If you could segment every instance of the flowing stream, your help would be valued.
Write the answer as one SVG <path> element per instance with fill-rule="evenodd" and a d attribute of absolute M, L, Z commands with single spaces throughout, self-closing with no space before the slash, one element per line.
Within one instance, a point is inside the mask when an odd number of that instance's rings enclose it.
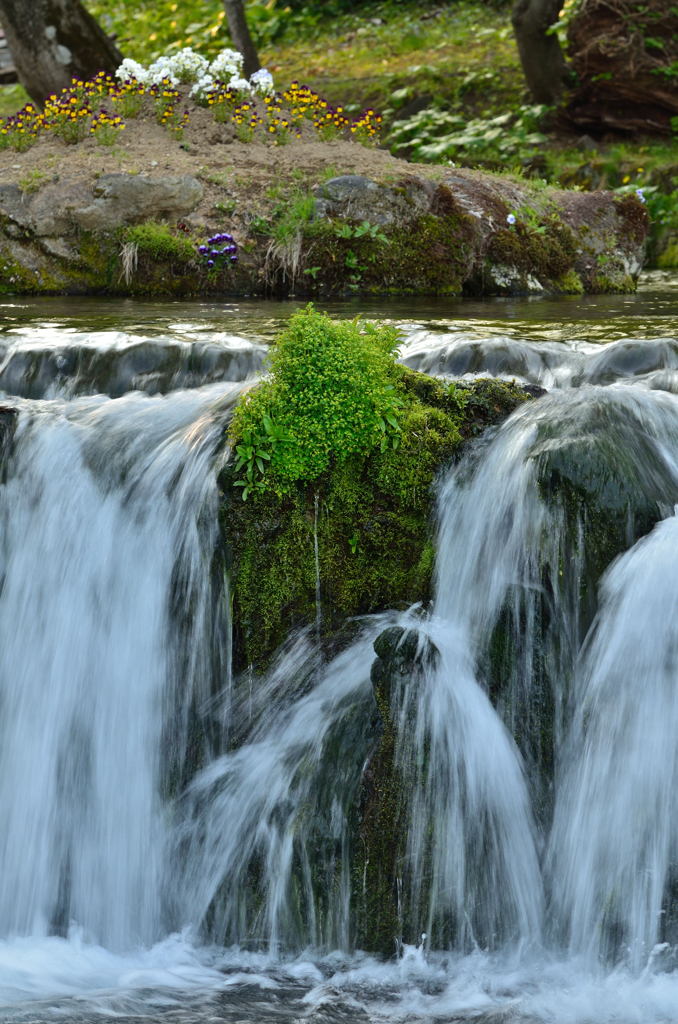
<path fill-rule="evenodd" d="M 219 545 L 219 469 L 228 454 L 223 437 L 234 403 L 261 370 L 267 346 L 288 307 L 17 302 L 0 305 L 0 1016 L 1 1022 L 260 1022 L 477 1021 L 525 1024 L 675 1024 L 678 1020 L 678 307 L 674 281 L 656 277 L 634 298 L 392 306 L 387 315 L 403 326 L 402 360 L 429 373 L 514 378 L 546 390 L 477 442 L 438 484 L 436 597 L 431 608 L 385 613 L 359 623 L 351 643 L 328 662 L 318 646 L 322 606 L 318 579 L 317 622 L 285 644 L 264 680 L 232 680 L 229 584 Z M 404 929 L 388 960 L 352 950 L 355 810 L 371 750 L 373 643 L 394 626 L 417 638 L 413 667 L 389 693 L 395 767 L 406 795 L 399 900 Z"/>

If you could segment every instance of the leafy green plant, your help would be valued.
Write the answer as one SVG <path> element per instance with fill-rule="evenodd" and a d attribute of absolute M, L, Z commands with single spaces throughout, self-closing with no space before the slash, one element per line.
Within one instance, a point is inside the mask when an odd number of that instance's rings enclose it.
<path fill-rule="evenodd" d="M 418 160 L 437 162 L 460 159 L 467 161 L 505 163 L 507 159 L 519 161 L 533 155 L 534 147 L 547 142 L 547 138 L 538 128 L 548 109 L 542 105 L 522 106 L 515 112 L 505 113 L 494 117 L 469 120 L 461 114 L 429 108 L 407 119 L 395 122 L 390 135 L 393 151 L 405 153 Z"/>
<path fill-rule="evenodd" d="M 335 238 L 341 241 L 363 240 L 381 245 L 387 245 L 391 242 L 379 226 L 366 220 L 358 224 L 344 222 L 334 223 L 331 228 L 331 232 Z M 377 252 L 361 246 L 359 253 L 352 247 L 345 248 L 342 253 L 344 265 L 349 272 L 348 281 L 350 287 L 354 288 L 358 286 L 369 263 L 373 263 L 377 257 Z"/>
<path fill-rule="evenodd" d="M 399 341 L 398 330 L 389 326 L 379 326 L 360 320 L 336 321 L 310 307 L 293 316 L 274 346 L 270 360 L 270 377 L 244 397 L 236 410 L 230 429 L 230 439 L 236 455 L 237 486 L 241 487 L 244 500 L 251 494 L 270 490 L 283 495 L 294 483 L 313 481 L 333 464 L 357 454 L 396 449 L 400 442 L 400 415 L 404 404 L 400 384 L 401 372 L 393 357 Z"/>
<path fill-rule="evenodd" d="M 218 201 L 214 203 L 213 208 L 215 212 L 227 215 L 232 215 L 237 206 L 237 200 L 233 199 L 231 199 L 224 201 Z"/>
<path fill-rule="evenodd" d="M 285 244 L 304 230 L 313 218 L 315 211 L 315 197 L 309 192 L 297 188 L 292 194 L 282 198 L 274 208 L 272 212 L 273 224 L 271 231 L 272 236 L 277 243 Z"/>
<path fill-rule="evenodd" d="M 335 227 L 335 237 L 347 239 L 356 238 L 367 238 L 385 244 L 389 244 L 389 240 L 377 224 L 373 224 L 364 219 L 360 224 L 356 225 L 348 223 L 341 223 Z"/>
<path fill-rule="evenodd" d="M 470 395 L 468 388 L 460 387 L 455 381 L 450 381 L 446 386 L 446 392 L 447 396 L 454 404 L 459 412 L 463 412 L 469 401 Z"/>
<path fill-rule="evenodd" d="M 234 482 L 234 486 L 242 488 L 242 497 L 245 501 L 253 490 L 261 492 L 266 489 L 263 477 L 267 463 L 271 461 L 271 454 L 278 445 L 290 440 L 282 429 L 274 423 L 269 415 L 263 413 L 261 424 L 264 430 L 257 433 L 253 427 L 244 430 L 241 443 L 236 445 L 235 451 L 237 456 L 235 466 L 236 473 L 244 470 L 244 476 Z"/>

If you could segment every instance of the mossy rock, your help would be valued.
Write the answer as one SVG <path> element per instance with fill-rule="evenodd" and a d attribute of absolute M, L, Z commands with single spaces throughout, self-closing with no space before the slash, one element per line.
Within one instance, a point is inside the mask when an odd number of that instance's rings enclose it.
<path fill-rule="evenodd" d="M 222 473 L 222 531 L 229 554 L 235 622 L 234 651 L 236 671 L 250 664 L 262 669 L 290 631 L 316 622 L 316 538 L 320 588 L 320 616 L 323 636 L 330 640 L 350 617 L 430 600 L 434 559 L 434 484 L 439 474 L 460 453 L 464 438 L 471 438 L 508 415 L 519 404 L 530 397 L 524 388 L 503 381 L 481 380 L 455 390 L 443 382 L 401 367 L 401 381 L 409 402 L 403 416 L 400 447 L 333 462 L 329 470 L 311 484 L 298 484 L 282 496 L 272 492 L 253 493 L 245 503 L 233 485 L 236 474 L 230 462 Z"/>
<path fill-rule="evenodd" d="M 572 534 L 572 550 L 576 549 L 581 523 L 584 527 L 585 549 L 585 570 L 581 581 L 582 611 L 589 604 L 589 620 L 594 612 L 598 581 L 610 562 L 646 533 L 673 508 L 678 500 L 678 482 L 667 473 L 661 442 L 654 438 L 643 417 L 643 411 L 618 401 L 603 391 L 598 402 L 591 399 L 580 405 L 568 424 L 552 423 L 537 439 L 531 456 L 537 461 L 539 489 L 546 502 L 559 504 L 563 509 Z"/>
<path fill-rule="evenodd" d="M 488 248 L 489 263 L 514 267 L 524 274 L 530 274 L 543 284 L 559 281 L 569 273 L 574 272 L 577 249 L 576 239 L 572 230 L 553 215 L 537 229 L 519 222 L 511 228 L 503 228 L 492 234 Z"/>

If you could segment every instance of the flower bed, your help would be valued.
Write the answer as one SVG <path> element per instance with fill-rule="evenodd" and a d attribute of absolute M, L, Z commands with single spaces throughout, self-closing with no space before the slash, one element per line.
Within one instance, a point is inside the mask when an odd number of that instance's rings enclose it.
<path fill-rule="evenodd" d="M 30 102 L 15 115 L 0 121 L 0 147 L 24 152 L 46 133 L 56 135 L 68 144 L 76 144 L 89 135 L 105 145 L 112 145 L 128 120 L 150 111 L 162 125 L 180 139 L 196 107 L 209 108 L 216 123 L 231 123 L 240 142 L 265 138 L 281 146 L 294 138 L 303 139 L 310 132 L 323 140 L 341 136 L 352 137 L 362 142 L 373 142 L 379 135 L 382 119 L 371 107 L 352 120 L 341 106 L 334 107 L 310 88 L 294 81 L 284 92 L 276 92 L 271 74 L 265 69 L 259 70 L 248 79 L 242 77 L 242 55 L 235 50 L 224 49 L 211 63 L 189 47 L 174 55 L 161 57 L 147 67 L 129 59 L 123 60 L 114 78 L 102 72 L 86 82 L 74 79 L 70 87 L 48 98 L 43 111 Z"/>

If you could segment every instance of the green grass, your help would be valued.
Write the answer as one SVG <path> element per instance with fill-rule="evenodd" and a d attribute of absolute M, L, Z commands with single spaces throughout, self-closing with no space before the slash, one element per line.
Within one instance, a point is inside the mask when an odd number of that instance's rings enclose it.
<path fill-rule="evenodd" d="M 29 100 L 28 95 L 20 84 L 16 84 L 0 86 L 0 116 L 7 116 L 15 113 L 25 105 Z"/>
<path fill-rule="evenodd" d="M 465 107 L 483 113 L 505 109 L 520 101 L 524 88 L 507 13 L 478 2 L 464 1 L 423 11 L 421 3 L 375 3 L 362 8 L 362 15 L 345 15 L 325 25 L 317 25 L 308 38 L 284 38 L 262 51 L 263 60 L 280 80 L 303 80 L 335 102 L 341 102 L 356 108 L 372 104 L 391 117 L 419 97 L 447 104 L 464 102 Z"/>

